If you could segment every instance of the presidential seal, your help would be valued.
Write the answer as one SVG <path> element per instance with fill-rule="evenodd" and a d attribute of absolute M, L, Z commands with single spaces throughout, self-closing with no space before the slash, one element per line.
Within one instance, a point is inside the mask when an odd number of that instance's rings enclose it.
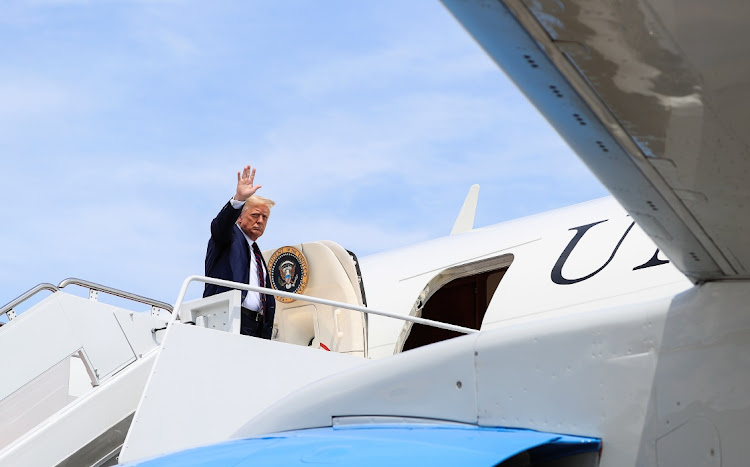
<path fill-rule="evenodd" d="M 268 263 L 272 286 L 276 290 L 293 293 L 303 294 L 308 281 L 308 263 L 303 253 L 299 250 L 290 246 L 286 246 L 276 250 L 270 258 Z M 294 299 L 276 296 L 276 300 L 283 303 L 291 303 Z"/>

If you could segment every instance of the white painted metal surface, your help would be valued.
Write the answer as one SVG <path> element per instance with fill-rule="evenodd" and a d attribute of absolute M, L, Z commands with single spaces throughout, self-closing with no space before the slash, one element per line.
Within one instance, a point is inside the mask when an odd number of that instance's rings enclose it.
<path fill-rule="evenodd" d="M 182 323 L 194 323 L 196 326 L 228 332 L 236 334 L 240 334 L 241 315 L 241 291 L 237 290 L 231 291 L 200 299 L 186 302 L 180 305 L 179 312 L 179 318 Z"/>
<path fill-rule="evenodd" d="M 0 450 L 48 418 L 77 397 L 76 391 L 71 391 L 71 362 L 74 358 L 70 357 L 64 359 L 37 377 L 21 390 L 16 391 L 3 399 L 0 405 Z M 92 390 L 92 386 L 84 370 L 86 387 L 84 392 Z"/>
<path fill-rule="evenodd" d="M 0 452 L 0 466 L 50 466 L 59 464 L 86 446 L 113 426 L 133 413 L 145 386 L 157 353 L 155 349 L 96 389 L 68 405 Z"/>
<path fill-rule="evenodd" d="M 98 453 L 81 452 L 93 441 L 133 413 L 149 373 L 159 341 L 151 329 L 164 326 L 164 321 L 145 313 L 138 313 L 61 292 L 57 292 L 43 300 L 0 329 L 0 352 L 16 357 L 3 360 L 3 377 L 0 381 L 0 465 L 55 465 L 77 454 L 76 459 L 85 459 Z"/>
<path fill-rule="evenodd" d="M 312 344 L 317 348 L 326 348 L 333 351 L 365 357 L 365 319 L 360 311 L 319 303 L 311 307 L 309 303 L 299 300 L 287 303 L 277 300 L 275 327 L 277 339 L 286 342 L 292 342 L 291 337 L 281 325 L 283 321 L 288 321 L 285 315 L 289 313 L 294 315 L 296 323 L 303 326 L 296 328 L 295 343 L 306 345 Z M 308 283 L 303 294 L 358 306 L 364 306 L 357 276 L 352 259 L 343 247 L 331 241 L 321 241 L 293 245 L 306 256 L 308 265 Z M 302 328 L 308 331 L 306 336 L 300 336 Z M 265 252 L 269 258 L 272 252 Z"/>
<path fill-rule="evenodd" d="M 438 419 L 469 423 L 476 423 L 477 404 L 474 365 L 474 348 L 477 337 L 482 334 L 473 334 L 374 361 L 370 365 L 345 372 L 306 386 L 271 406 L 266 413 L 249 419 L 233 436 L 238 437 L 254 436 L 284 430 L 317 426 L 331 426 L 333 417 L 372 415 L 384 415 Z"/>
<path fill-rule="evenodd" d="M 473 230 L 476 210 L 480 187 L 478 184 L 473 184 L 470 188 L 469 192 L 466 197 L 462 206 L 461 210 L 458 215 L 451 231 L 451 235 L 453 235 Z"/>
<path fill-rule="evenodd" d="M 750 152 L 747 84 L 750 80 L 750 43 L 747 25 L 750 15 L 750 3 L 734 0 L 720 0 L 715 2 L 660 0 L 571 0 L 566 2 L 530 0 L 442 0 L 445 5 L 537 107 L 620 202 L 686 275 L 696 281 L 748 277 L 750 251 L 744 235 L 749 225 L 747 211 Z"/>
<path fill-rule="evenodd" d="M 427 242 L 411 247 L 362 258 L 362 272 L 371 307 L 396 311 L 405 315 L 410 313 L 427 285 L 442 273 L 453 268 L 464 267 L 467 274 L 472 274 L 481 262 L 513 254 L 512 263 L 495 292 L 482 324 L 482 329 L 490 329 L 508 320 L 524 320 L 543 313 L 561 314 L 673 295 L 690 287 L 690 282 L 672 264 L 666 263 L 653 267 L 634 270 L 654 256 L 658 249 L 637 225 L 628 230 L 633 221 L 613 198 L 598 200 Z M 401 321 L 373 316 L 370 320 L 370 354 L 373 359 L 393 354 L 404 325 Z M 575 235 L 574 227 L 599 223 L 586 232 L 575 246 L 562 267 L 561 273 L 566 278 L 579 279 L 599 270 L 591 278 L 563 286 L 552 281 L 552 272 Z M 389 275 L 388 270 L 401 272 Z"/>
<path fill-rule="evenodd" d="M 668 306 L 641 308 L 644 298 L 662 298 L 662 302 L 691 285 L 675 268 L 660 259 L 655 267 L 633 270 L 657 257 L 655 245 L 635 227 L 613 199 L 602 200 L 444 238 L 362 260 L 362 269 L 370 307 L 345 306 L 386 315 L 370 319 L 371 350 L 376 358 L 392 355 L 405 325 L 392 317 L 408 316 L 426 289 L 442 287 L 449 279 L 490 267 L 511 266 L 492 297 L 483 325 L 485 333 L 415 350 L 350 371 L 369 361 L 319 351 L 302 346 L 293 346 L 238 336 L 238 291 L 180 305 L 189 282 L 206 278 L 194 276 L 185 281 L 177 302 L 181 320 L 197 322 L 200 326 L 173 325 L 169 331 L 157 331 L 156 336 L 174 336 L 163 349 L 129 433 L 122 459 L 131 460 L 230 438 L 330 423 L 331 417 L 373 415 L 436 418 L 468 423 L 513 424 L 513 417 L 499 410 L 506 401 L 496 399 L 495 389 L 480 391 L 486 379 L 493 384 L 507 384 L 507 374 L 527 378 L 529 361 L 539 356 L 522 352 L 516 334 L 527 344 L 534 336 L 559 335 L 561 340 L 580 331 L 573 353 L 604 343 L 598 333 L 634 328 L 621 336 L 626 341 L 641 333 L 649 337 L 644 342 L 658 342 L 658 328 L 641 330 L 643 313 L 657 315 Z M 514 395 L 524 416 L 516 421 L 522 427 L 530 427 L 535 420 L 553 420 L 537 428 L 593 436 L 603 433 L 599 424 L 617 405 L 614 394 L 641 394 L 649 386 L 654 364 L 653 355 L 636 346 L 628 359 L 632 375 L 606 361 L 577 366 L 569 386 L 577 390 L 596 374 L 613 374 L 601 388 L 626 376 L 633 377 L 632 389 L 622 383 L 611 387 L 613 398 L 591 408 L 583 401 L 566 405 L 568 412 L 550 407 L 548 414 L 524 410 L 526 389 Z M 80 314 L 68 321 L 95 340 L 88 347 L 96 350 L 96 365 L 108 370 L 101 373 L 102 381 L 148 349 L 151 332 L 146 338 L 130 313 L 117 312 L 108 320 L 97 314 L 102 304 L 78 298 L 83 303 Z M 98 328 L 125 335 L 125 345 L 118 336 L 105 346 L 103 338 L 90 336 Z M 563 345 L 548 336 L 554 344 L 539 345 L 539 352 L 566 355 Z M 556 371 L 558 363 L 553 359 L 533 367 L 543 375 Z M 313 302 L 335 308 L 345 304 L 308 296 Z M 591 311 L 616 304 L 634 311 Z M 608 438 L 626 446 L 631 441 L 608 433 Z M 637 431 L 645 423 L 634 421 L 627 429 Z M 257 390 L 273 397 L 245 397 Z M 227 356 L 244 356 L 250 364 L 244 372 L 241 359 Z M 280 318 L 279 325 L 296 325 L 290 314 L 289 323 Z M 594 225 L 578 238 L 580 226 Z M 543 379 L 535 384 L 549 388 L 551 382 Z M 217 395 L 231 404 L 215 404 Z M 340 279 L 352 283 L 349 273 Z M 309 400 L 317 400 L 314 410 Z"/>
<path fill-rule="evenodd" d="M 251 436 L 291 429 L 331 425 L 333 417 L 392 415 L 430 418 L 492 426 L 504 426 L 600 437 L 604 440 L 601 466 L 660 465 L 720 465 L 745 465 L 747 449 L 745 435 L 750 427 L 748 395 L 750 378 L 747 372 L 732 371 L 750 350 L 750 318 L 743 308 L 750 296 L 747 282 L 703 285 L 675 297 L 636 305 L 596 310 L 561 318 L 542 318 L 533 323 L 511 323 L 494 330 L 450 340 L 374 362 L 365 368 L 356 368 L 302 388 L 249 421 L 235 436 Z"/>
<path fill-rule="evenodd" d="M 664 453 L 683 443 L 685 438 L 702 435 L 707 446 L 722 455 L 711 439 L 724 439 L 719 427 L 714 438 L 705 436 L 722 422 L 703 416 L 678 421 L 680 429 L 674 433 L 658 426 L 656 397 L 670 397 L 669 376 L 664 376 L 666 392 L 657 389 L 661 359 L 674 351 L 665 345 L 669 320 L 686 320 L 678 328 L 688 330 L 684 340 L 675 334 L 674 352 L 682 353 L 682 346 L 705 330 L 694 315 L 670 304 L 673 295 L 691 286 L 675 268 L 658 258 L 655 246 L 629 220 L 613 199 L 605 199 L 549 213 L 453 236 L 363 260 L 363 276 L 372 308 L 352 307 L 366 312 L 390 305 L 397 310 L 388 316 L 407 315 L 427 283 L 440 287 L 440 277 L 473 272 L 492 264 L 510 266 L 492 298 L 481 332 L 390 357 L 403 323 L 390 317 L 393 334 L 383 333 L 384 327 L 370 329 L 371 338 L 385 353 L 375 362 L 278 342 L 255 339 L 227 332 L 237 327 L 229 319 L 219 330 L 175 323 L 166 331 L 156 332 L 166 340 L 136 414 L 120 460 L 132 460 L 213 442 L 289 429 L 331 425 L 333 417 L 364 416 L 420 417 L 492 426 L 509 426 L 602 437 L 608 449 L 602 465 L 627 465 L 655 459 L 657 443 Z M 197 321 L 202 311 L 217 316 L 201 323 L 207 325 L 220 314 L 236 308 L 238 291 L 179 306 L 189 282 L 206 279 L 196 275 L 186 280 L 177 302 L 181 319 Z M 130 353 L 103 353 L 113 369 L 133 355 L 140 356 L 148 343 L 128 312 L 117 312 L 113 321 L 101 325 L 126 335 Z M 725 293 L 704 288 L 687 291 L 704 300 L 725 297 Z M 88 404 L 80 403 L 79 414 L 87 425 L 95 425 Z M 81 316 L 100 311 L 101 303 L 85 301 Z M 65 418 L 39 433 L 54 433 L 74 420 Z M 336 307 L 343 306 L 329 300 L 311 297 L 314 302 Z M 60 436 L 60 449 L 74 443 L 71 437 Z M 669 375 L 688 367 L 686 360 L 664 374 Z M 705 390 L 712 395 L 725 389 L 716 385 Z M 743 422 L 732 420 L 732 429 L 744 430 Z M 131 367 L 108 379 L 104 376 L 105 387 Z M 133 399 L 123 399 L 118 416 Z M 719 380 L 715 376 L 701 383 L 709 386 Z M 637 269 L 656 258 L 656 266 Z M 580 236 L 583 224 L 593 226 Z M 126 349 L 114 338 L 112 346 Z M 746 384 L 741 376 L 734 386 Z M 94 331 L 84 323 L 75 326 Z M 107 415 L 110 426 L 116 415 Z"/>
<path fill-rule="evenodd" d="M 362 259 L 362 271 L 370 308 L 391 312 L 370 320 L 369 349 L 376 362 L 174 323 L 128 437 L 124 458 L 130 459 L 224 439 L 333 424 L 335 418 L 421 417 L 490 426 L 506 426 L 602 437 L 601 466 L 744 466 L 750 456 L 750 374 L 747 370 L 750 347 L 748 215 L 750 152 L 748 105 L 750 5 L 743 1 L 605 0 L 444 0 L 445 4 L 526 93 L 672 261 L 667 259 L 613 200 L 602 200 L 479 230 L 470 229 L 471 193 L 450 237 Z M 0 329 L 0 354 L 29 349 L 22 359 L 5 360 L 0 385 L 0 412 L 19 419 L 0 454 L 0 462 L 10 465 L 55 465 L 130 414 L 155 357 L 153 333 L 143 332 L 147 322 L 124 311 L 56 293 Z M 393 356 L 409 330 L 392 316 L 418 315 L 421 306 L 446 280 L 475 272 L 490 264 L 508 266 L 486 310 L 481 332 Z M 303 344 L 312 331 L 335 347 L 341 343 L 336 310 L 331 310 L 328 329 L 306 318 L 319 314 L 315 305 L 303 305 L 280 321 L 291 327 L 305 321 L 304 333 L 285 332 L 282 337 Z M 237 332 L 237 303 L 214 315 L 203 314 L 201 324 Z M 337 271 L 336 282 L 348 282 L 347 302 L 363 302 L 350 266 Z M 86 388 L 81 372 L 70 366 L 79 351 L 99 387 Z M 45 397 L 41 402 L 25 390 L 35 381 Z M 354 343 L 343 350 L 361 352 Z M 341 251 L 330 260 L 347 259 Z M 29 344 L 31 335 L 44 345 Z"/>
<path fill-rule="evenodd" d="M 3 359 L 3 377 L 0 381 L 0 400 L 4 399 L 38 376 L 76 352 L 82 346 L 66 318 L 59 301 L 60 294 L 53 294 L 37 304 L 33 313 L 23 313 L 11 322 L 0 328 L 0 355 L 17 355 L 19 349 L 29 349 L 22 358 Z M 29 345 L 29 336 L 33 336 L 38 345 Z"/>
<path fill-rule="evenodd" d="M 750 338 L 747 225 L 749 156 L 747 86 L 749 75 L 748 2 L 725 0 L 714 2 L 659 0 L 628 1 L 444 0 L 445 4 L 542 111 L 649 235 L 670 256 L 671 264 L 613 200 L 602 200 L 471 232 L 463 217 L 454 236 L 362 259 L 362 270 L 369 306 L 400 317 L 415 313 L 444 278 L 472 272 L 493 262 L 509 266 L 492 297 L 480 332 L 393 356 L 406 327 L 388 317 L 370 319 L 370 354 L 375 362 L 177 324 L 168 330 L 169 340 L 150 382 L 128 439 L 127 459 L 217 440 L 333 424 L 335 418 L 421 417 L 490 426 L 506 426 L 602 437 L 602 467 L 707 465 L 745 466 L 750 455 L 750 374 L 747 370 Z M 38 334 L 49 341 L 48 355 L 31 351 L 26 364 L 0 383 L 0 395 L 14 394 L 31 377 L 45 373 L 85 344 L 104 383 L 85 400 L 113 402 L 121 417 L 127 407 L 126 395 L 105 396 L 131 387 L 136 394 L 138 377 L 118 386 L 113 382 L 147 365 L 122 367 L 141 355 L 149 340 L 113 338 L 111 348 L 96 337 L 77 338 L 44 330 Z M 61 319 L 57 299 L 43 302 L 51 318 L 37 321 L 65 330 L 90 327 L 134 333 L 125 316 Z M 84 439 L 73 439 L 74 417 L 60 416 L 34 431 L 59 453 Z M 54 463 L 53 458 L 34 457 L 38 445 L 23 437 L 1 453 L 20 463 Z M 86 430 L 99 423 L 107 408 L 82 399 L 64 410 L 79 413 Z M 20 316 L 0 330 L 0 351 L 24 343 L 6 331 L 28 328 L 35 318 Z M 354 285 L 350 269 L 340 276 Z M 691 286 L 681 271 L 699 285 Z"/>
<path fill-rule="evenodd" d="M 269 408 L 273 403 L 306 385 L 342 371 L 371 363 L 365 359 L 304 347 L 176 323 L 169 326 L 160 354 L 140 403 L 120 456 L 121 462 L 143 458 L 231 438 L 236 430 L 257 414 L 266 413 L 268 417 L 275 418 L 274 409 Z"/>
<path fill-rule="evenodd" d="M 119 321 L 117 314 L 124 323 L 135 319 L 135 314 L 115 312 L 115 307 L 108 306 L 89 300 L 75 300 L 79 297 L 66 294 L 56 294 L 60 299 L 68 321 L 75 335 L 79 336 L 81 344 L 94 367 L 95 373 L 100 380 L 110 376 L 134 361 L 138 358 L 135 350 Z M 150 349 L 156 345 L 153 336 L 148 333 L 142 333 L 150 339 Z M 140 347 L 138 353 L 143 353 L 147 347 Z M 160 323 L 149 319 L 155 326 Z"/>

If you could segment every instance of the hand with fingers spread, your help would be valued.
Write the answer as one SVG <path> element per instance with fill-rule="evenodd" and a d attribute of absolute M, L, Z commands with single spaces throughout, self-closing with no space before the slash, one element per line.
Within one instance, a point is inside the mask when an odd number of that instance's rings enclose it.
<path fill-rule="evenodd" d="M 251 165 L 247 165 L 242 171 L 237 173 L 237 189 L 234 198 L 237 201 L 244 201 L 254 194 L 257 190 L 261 188 L 261 185 L 253 185 L 256 169 L 251 169 Z"/>

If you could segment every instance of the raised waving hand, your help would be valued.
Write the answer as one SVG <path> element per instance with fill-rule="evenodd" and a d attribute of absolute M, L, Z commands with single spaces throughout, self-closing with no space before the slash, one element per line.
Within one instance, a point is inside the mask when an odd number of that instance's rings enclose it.
<path fill-rule="evenodd" d="M 237 186 L 236 193 L 234 197 L 235 201 L 244 201 L 255 193 L 259 189 L 261 188 L 261 185 L 253 185 L 256 169 L 251 169 L 251 165 L 247 165 L 242 171 L 237 173 Z"/>

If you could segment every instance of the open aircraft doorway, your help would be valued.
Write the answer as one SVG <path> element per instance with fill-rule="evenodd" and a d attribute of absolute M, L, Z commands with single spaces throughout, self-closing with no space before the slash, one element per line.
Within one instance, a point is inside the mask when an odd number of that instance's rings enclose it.
<path fill-rule="evenodd" d="M 274 340 L 359 356 L 366 357 L 367 339 L 367 317 L 359 311 L 338 308 L 331 305 L 317 304 L 294 300 L 281 300 L 277 298 Z M 355 254 L 334 242 L 325 240 L 304 243 L 290 247 L 284 247 L 263 253 L 268 255 L 269 268 L 275 272 L 280 266 L 272 266 L 277 263 L 272 260 L 274 255 L 287 249 L 295 249 L 304 257 L 309 269 L 309 279 L 305 293 L 315 297 L 347 303 L 360 306 L 366 306 L 366 300 L 358 261 Z M 279 268 L 278 275 L 284 274 Z M 283 286 L 276 289 L 283 290 Z"/>
<path fill-rule="evenodd" d="M 425 286 L 413 308 L 410 315 L 479 330 L 483 320 L 499 284 L 513 260 L 512 253 L 448 268 L 436 276 Z M 463 335 L 457 332 L 405 322 L 395 348 L 395 353 L 412 349 Z"/>

